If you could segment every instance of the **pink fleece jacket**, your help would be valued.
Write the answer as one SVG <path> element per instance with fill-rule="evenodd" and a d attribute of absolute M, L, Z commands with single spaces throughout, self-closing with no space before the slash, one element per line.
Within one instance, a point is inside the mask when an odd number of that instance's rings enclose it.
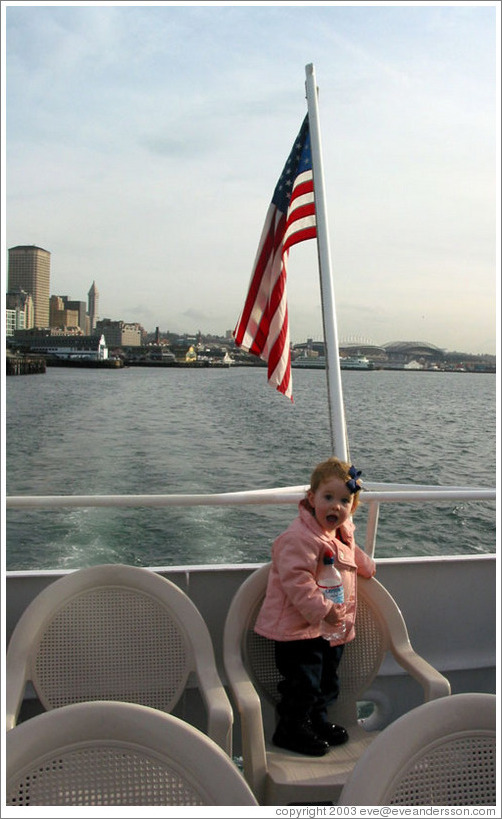
<path fill-rule="evenodd" d="M 355 636 L 354 627 L 357 603 L 357 574 L 367 577 L 373 576 L 376 570 L 375 562 L 356 545 L 353 534 L 355 527 L 350 520 L 336 530 L 336 534 L 325 532 L 310 511 L 308 503 L 304 500 L 299 505 L 299 514 L 285 531 L 277 537 L 272 548 L 272 564 L 265 598 L 255 624 L 255 632 L 270 639 L 280 641 L 315 638 L 321 636 L 321 622 L 333 608 L 339 610 L 340 604 L 330 602 L 319 589 L 316 582 L 326 548 L 330 548 L 335 556 L 335 564 L 341 573 L 344 587 L 346 632 L 343 643 L 353 640 Z"/>

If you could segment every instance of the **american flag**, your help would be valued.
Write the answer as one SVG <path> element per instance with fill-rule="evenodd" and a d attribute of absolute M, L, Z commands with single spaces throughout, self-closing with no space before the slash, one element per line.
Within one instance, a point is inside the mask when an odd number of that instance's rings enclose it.
<path fill-rule="evenodd" d="M 256 257 L 244 308 L 233 334 L 237 345 L 247 351 L 260 357 L 268 363 L 268 383 L 292 400 L 291 358 L 286 289 L 287 261 L 290 247 L 299 242 L 316 237 L 316 222 L 308 114 L 304 121 L 276 187 L 267 214 Z"/>

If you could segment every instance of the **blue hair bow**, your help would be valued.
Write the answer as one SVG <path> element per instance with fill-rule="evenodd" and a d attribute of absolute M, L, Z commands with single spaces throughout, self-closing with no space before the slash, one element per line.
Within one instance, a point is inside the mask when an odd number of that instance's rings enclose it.
<path fill-rule="evenodd" d="M 350 479 L 345 483 L 350 492 L 353 494 L 360 490 L 361 486 L 357 482 L 362 473 L 361 470 L 358 470 L 352 465 L 349 470 Z"/>

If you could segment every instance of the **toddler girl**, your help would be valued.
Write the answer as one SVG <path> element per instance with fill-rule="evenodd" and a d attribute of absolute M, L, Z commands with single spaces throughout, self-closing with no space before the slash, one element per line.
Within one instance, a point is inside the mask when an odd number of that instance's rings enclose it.
<path fill-rule="evenodd" d="M 344 645 L 355 637 L 354 625 L 356 612 L 356 574 L 371 578 L 376 570 L 375 562 L 355 544 L 353 534 L 355 527 L 350 518 L 357 506 L 361 486 L 359 480 L 360 472 L 348 463 L 333 457 L 315 467 L 305 499 L 300 502 L 298 516 L 274 542 L 272 550 L 272 564 L 265 598 L 255 625 L 256 633 L 275 641 L 276 666 L 283 677 L 277 688 L 281 697 L 277 708 L 279 719 L 273 738 L 274 745 L 304 754 L 322 756 L 333 746 L 345 743 L 349 737 L 344 727 L 330 723 L 326 708 L 339 694 L 337 671 Z M 326 598 L 316 582 L 326 553 L 334 556 L 335 564 L 342 576 L 345 603 L 335 603 Z M 329 627 L 339 625 L 343 619 L 345 625 L 344 636 L 336 641 L 325 639 L 322 634 L 329 634 Z"/>

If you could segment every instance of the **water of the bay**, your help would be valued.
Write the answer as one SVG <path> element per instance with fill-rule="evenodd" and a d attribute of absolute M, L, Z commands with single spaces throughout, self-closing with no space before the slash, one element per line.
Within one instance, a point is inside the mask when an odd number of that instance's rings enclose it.
<path fill-rule="evenodd" d="M 269 388 L 264 368 L 193 369 L 169 368 L 79 369 L 50 367 L 45 374 L 11 377 L 6 380 L 6 482 L 8 495 L 184 494 L 212 493 L 307 484 L 313 466 L 331 454 L 325 371 L 294 369 L 294 404 Z M 346 372 L 342 378 L 351 459 L 367 481 L 495 487 L 496 376 L 492 374 L 438 373 L 396 371 Z M 296 513 L 295 505 L 276 506 L 95 509 L 7 511 L 7 570 L 74 568 L 106 562 L 118 562 L 155 567 L 187 564 L 260 562 L 268 559 L 273 538 L 288 525 Z M 449 504 L 388 504 L 381 507 L 376 557 L 494 552 L 495 548 L 495 502 Z M 355 515 L 359 543 L 364 543 L 366 511 L 362 503 Z"/>

